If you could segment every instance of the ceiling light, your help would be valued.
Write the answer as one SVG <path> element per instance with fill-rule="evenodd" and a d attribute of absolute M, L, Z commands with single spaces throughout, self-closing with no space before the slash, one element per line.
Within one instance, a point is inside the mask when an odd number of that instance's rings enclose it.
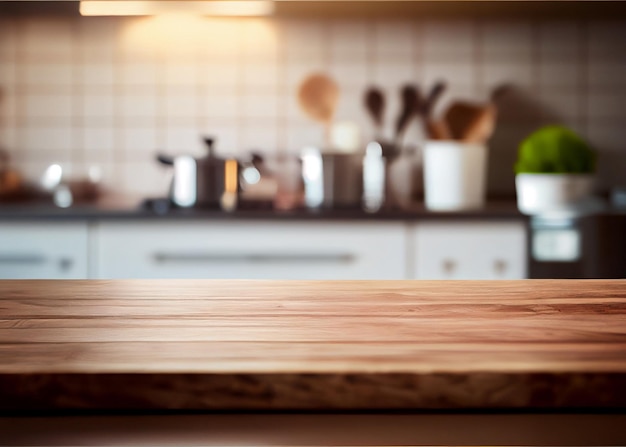
<path fill-rule="evenodd" d="M 132 1 L 110 0 L 80 0 L 80 13 L 84 16 L 145 16 L 172 13 L 188 13 L 213 16 L 264 16 L 271 15 L 274 11 L 274 2 L 270 0 L 226 0 L 204 1 L 160 1 L 152 0 Z"/>

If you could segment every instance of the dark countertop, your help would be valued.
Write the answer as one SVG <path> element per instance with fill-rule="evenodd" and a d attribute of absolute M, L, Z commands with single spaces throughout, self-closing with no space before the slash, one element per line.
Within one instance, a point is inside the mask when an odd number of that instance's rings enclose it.
<path fill-rule="evenodd" d="M 85 220 L 89 221 L 100 220 L 189 220 L 201 219 L 222 220 L 293 220 L 380 220 L 385 221 L 439 219 L 527 219 L 518 210 L 514 201 L 489 202 L 483 209 L 449 212 L 430 212 L 421 204 L 408 209 L 384 209 L 375 213 L 369 213 L 359 209 L 334 209 L 279 211 L 268 209 L 241 209 L 231 212 L 207 209 L 171 209 L 164 214 L 160 214 L 151 209 L 141 205 L 141 203 L 115 202 L 108 201 L 97 204 L 79 205 L 64 209 L 45 204 L 0 204 L 0 221 L 48 220 L 52 221 Z"/>

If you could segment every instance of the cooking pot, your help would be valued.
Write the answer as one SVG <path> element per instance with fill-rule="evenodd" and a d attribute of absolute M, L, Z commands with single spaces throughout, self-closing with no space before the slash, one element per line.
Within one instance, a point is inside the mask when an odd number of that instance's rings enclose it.
<path fill-rule="evenodd" d="M 323 152 L 313 147 L 303 148 L 302 157 L 302 172 L 305 188 L 305 205 L 310 208 L 361 208 L 363 193 L 363 153 L 333 153 Z"/>
<path fill-rule="evenodd" d="M 203 157 L 197 158 L 187 155 L 172 157 L 164 155 L 158 155 L 157 160 L 163 164 L 173 166 L 174 172 L 170 188 L 170 200 L 174 205 L 187 208 L 194 207 L 232 209 L 236 207 L 239 184 L 238 177 L 239 166 L 236 159 L 223 159 L 216 156 L 214 150 L 214 139 L 208 137 L 204 139 L 208 153 Z"/>

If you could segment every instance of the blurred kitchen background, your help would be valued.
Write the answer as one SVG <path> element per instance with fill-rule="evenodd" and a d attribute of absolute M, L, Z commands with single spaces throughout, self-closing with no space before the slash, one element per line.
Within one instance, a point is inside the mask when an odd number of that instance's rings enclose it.
<path fill-rule="evenodd" d="M 189 14 L 157 15 L 149 17 L 82 17 L 77 2 L 0 2 L 0 147 L 4 154 L 3 169 L 18 172 L 22 181 L 40 185 L 49 167 L 58 163 L 65 179 L 86 179 L 98 186 L 97 201 L 57 211 L 45 203 L 0 202 L 0 277 L 158 277 L 419 278 L 577 277 L 626 276 L 623 220 L 615 220 L 622 212 L 611 206 L 611 199 L 626 186 L 626 129 L 623 105 L 626 101 L 626 13 L 614 2 L 452 2 L 302 2 L 279 2 L 275 14 L 265 17 L 213 17 Z M 362 150 L 376 135 L 391 139 L 401 106 L 401 88 L 409 83 L 426 92 L 440 80 L 447 86 L 433 113 L 439 113 L 455 100 L 486 102 L 497 87 L 507 87 L 498 99 L 499 114 L 488 152 L 486 202 L 480 210 L 433 213 L 421 206 L 419 190 L 408 209 L 384 207 L 375 214 L 344 210 L 280 213 L 269 207 L 243 211 L 171 210 L 169 203 L 144 203 L 170 195 L 172 168 L 156 162 L 156 154 L 204 156 L 206 149 L 203 137 L 213 137 L 216 156 L 251 163 L 253 152 L 268 159 L 301 156 L 304 147 L 325 147 L 325 127 L 302 112 L 297 91 L 306 76 L 323 72 L 336 82 L 339 94 L 334 123 L 350 123 L 351 137 Z M 517 211 L 514 166 L 520 142 L 533 131 L 546 124 L 563 124 L 585 138 L 599 155 L 593 191 L 605 205 L 599 218 L 561 219 L 545 225 Z M 370 86 L 381 88 L 386 102 L 383 130 L 377 130 L 363 100 Z M 418 154 L 425 138 L 422 129 L 413 123 L 403 141 Z M 556 228 L 562 233 L 535 243 L 534 232 Z M 56 245 L 78 247 L 78 254 L 55 255 Z M 308 239 L 302 253 L 286 249 Z M 534 244 L 549 248 L 534 258 Z M 482 271 L 476 260 L 489 251 Z M 151 241 L 167 241 L 167 246 L 154 248 Z M 422 184 L 416 172 L 407 180 Z M 600 239 L 612 228 L 611 240 Z M 52 238 L 51 248 L 39 249 Z"/>

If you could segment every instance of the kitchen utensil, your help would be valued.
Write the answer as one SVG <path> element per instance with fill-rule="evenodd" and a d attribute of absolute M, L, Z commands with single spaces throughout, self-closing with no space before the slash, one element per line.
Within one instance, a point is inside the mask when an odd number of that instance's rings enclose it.
<path fill-rule="evenodd" d="M 421 105 L 421 113 L 426 120 L 431 118 L 434 111 L 435 106 L 439 99 L 445 91 L 447 87 L 446 83 L 443 81 L 437 81 L 431 89 L 429 93 L 423 101 Z"/>
<path fill-rule="evenodd" d="M 220 205 L 223 211 L 232 211 L 237 207 L 238 193 L 238 177 L 239 173 L 237 160 L 229 159 L 224 162 L 224 191 L 220 199 Z"/>
<path fill-rule="evenodd" d="M 222 207 L 231 208 L 236 202 L 236 194 L 233 200 L 233 192 L 237 192 L 233 185 L 238 185 L 238 175 L 233 176 L 234 167 L 238 163 L 234 159 L 221 159 L 214 154 L 214 138 L 204 138 L 207 150 L 206 156 L 196 159 L 188 155 L 173 157 L 158 154 L 157 159 L 162 164 L 173 166 L 174 175 L 170 189 L 170 198 L 175 205 L 182 207 L 191 207 L 195 206 L 211 208 L 218 208 Z M 226 193 L 227 197 L 223 198 Z"/>
<path fill-rule="evenodd" d="M 402 147 L 402 139 L 409 123 L 415 116 L 421 103 L 421 99 L 419 91 L 416 86 L 406 85 L 401 89 L 401 102 L 402 104 L 400 113 L 397 118 L 395 129 L 395 143 L 397 147 Z"/>
<path fill-rule="evenodd" d="M 0 198 L 9 197 L 18 193 L 19 193 L 22 187 L 22 178 L 18 171 L 11 168 L 10 163 L 10 158 L 8 153 L 0 149 Z"/>
<path fill-rule="evenodd" d="M 463 142 L 470 143 L 486 143 L 494 132 L 496 119 L 496 107 L 492 104 L 487 104 L 481 108 L 481 110 L 477 112 L 473 121 L 463 132 L 461 139 Z"/>
<path fill-rule="evenodd" d="M 307 77 L 300 85 L 298 91 L 298 99 L 301 109 L 312 119 L 321 123 L 325 126 L 325 142 L 327 146 L 330 141 L 330 128 L 335 112 L 339 97 L 339 89 L 335 81 L 329 77 L 321 73 L 317 73 Z"/>
<path fill-rule="evenodd" d="M 368 212 L 376 212 L 383 206 L 385 199 L 385 193 L 386 165 L 382 147 L 379 142 L 370 142 L 366 148 L 366 154 L 363 160 L 363 208 Z"/>
<path fill-rule="evenodd" d="M 467 131 L 479 117 L 482 112 L 482 105 L 472 103 L 463 101 L 456 101 L 450 105 L 444 114 L 443 119 L 450 131 L 452 138 L 456 140 L 463 140 Z"/>
<path fill-rule="evenodd" d="M 442 120 L 433 120 L 431 119 L 426 121 L 425 125 L 427 134 L 430 140 L 451 140 L 452 138 L 450 131 L 446 123 Z"/>
<path fill-rule="evenodd" d="M 444 115 L 444 121 L 450 130 L 451 135 L 454 139 L 470 143 L 484 143 L 490 138 L 494 131 L 497 112 L 493 99 L 499 94 L 497 89 L 492 96 L 492 100 L 485 104 L 462 101 L 458 101 L 450 105 Z"/>
<path fill-rule="evenodd" d="M 305 203 L 308 208 L 316 208 L 321 207 L 330 208 L 359 208 L 361 204 L 363 191 L 363 154 L 325 153 L 314 147 L 308 147 L 303 150 L 302 157 L 302 174 L 305 186 Z"/>
<path fill-rule="evenodd" d="M 377 87 L 371 87 L 366 91 L 365 98 L 365 106 L 376 127 L 376 135 L 375 137 L 377 140 L 381 138 L 382 127 L 384 122 L 385 98 L 382 92 Z"/>
<path fill-rule="evenodd" d="M 419 112 L 421 114 L 424 128 L 424 133 L 432 140 L 447 140 L 452 138 L 448 127 L 445 121 L 434 119 L 433 115 L 435 107 L 440 98 L 448 87 L 444 81 L 437 81 L 433 86 L 426 97 L 422 102 Z"/>

